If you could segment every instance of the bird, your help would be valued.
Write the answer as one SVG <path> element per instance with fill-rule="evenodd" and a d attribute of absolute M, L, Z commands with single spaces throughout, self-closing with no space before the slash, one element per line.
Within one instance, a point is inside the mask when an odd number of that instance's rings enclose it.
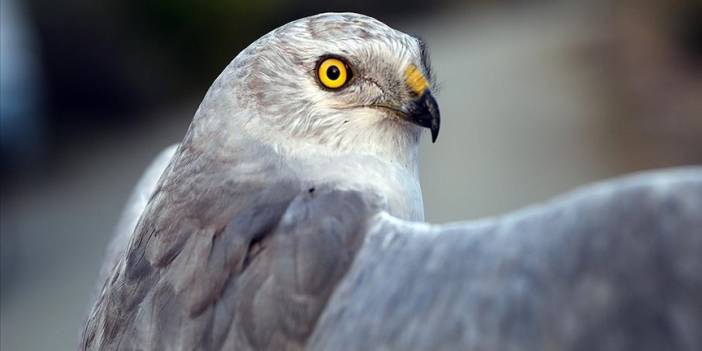
<path fill-rule="evenodd" d="M 402 220 L 423 221 L 424 212 L 418 167 L 419 140 L 426 129 L 435 142 L 440 131 L 440 110 L 434 94 L 436 84 L 426 45 L 419 37 L 400 32 L 371 17 L 353 13 L 325 13 L 295 20 L 267 33 L 239 53 L 215 80 L 203 98 L 181 143 L 163 154 L 137 190 L 136 203 L 127 211 L 132 217 L 122 221 L 105 262 L 95 301 L 83 328 L 79 350 L 127 350 L 146 349 L 169 350 L 302 350 L 336 282 L 348 267 L 372 217 L 379 213 Z"/>

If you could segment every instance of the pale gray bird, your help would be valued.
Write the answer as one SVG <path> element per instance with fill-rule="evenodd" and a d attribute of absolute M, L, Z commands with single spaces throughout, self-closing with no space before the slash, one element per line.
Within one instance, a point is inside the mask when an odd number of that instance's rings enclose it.
<path fill-rule="evenodd" d="M 438 132 L 438 110 L 431 94 L 430 74 L 421 42 L 367 17 L 350 14 L 326 14 L 293 22 L 260 39 L 236 58 L 208 92 L 181 146 L 164 152 L 138 185 L 108 253 L 100 293 L 84 329 L 81 348 L 93 350 L 303 350 L 702 350 L 702 230 L 702 167 L 654 172 L 605 182 L 512 214 L 472 222 L 435 226 L 400 219 L 422 219 L 416 154 L 421 125 Z"/>
<path fill-rule="evenodd" d="M 440 112 L 432 94 L 433 82 L 427 51 L 421 40 L 395 30 L 370 17 L 349 13 L 328 13 L 293 21 L 267 34 L 246 48 L 229 64 L 207 92 L 181 145 L 164 156 L 138 191 L 130 212 L 140 220 L 124 219 L 109 252 L 99 296 L 83 331 L 82 350 L 300 349 L 310 333 L 336 279 L 345 271 L 367 223 L 364 219 L 379 211 L 406 220 L 423 220 L 423 205 L 418 173 L 418 145 L 423 128 L 429 128 L 434 141 L 439 133 Z M 155 175 L 165 168 L 157 183 Z"/>

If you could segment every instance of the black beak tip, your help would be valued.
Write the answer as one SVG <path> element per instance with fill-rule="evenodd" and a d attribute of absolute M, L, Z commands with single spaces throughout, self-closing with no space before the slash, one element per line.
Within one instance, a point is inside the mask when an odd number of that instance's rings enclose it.
<path fill-rule="evenodd" d="M 438 138 L 439 132 L 439 124 L 437 123 L 436 125 L 432 125 L 431 130 L 432 143 L 435 143 Z"/>
<path fill-rule="evenodd" d="M 429 91 L 425 91 L 421 96 L 410 103 L 404 110 L 406 114 L 406 119 L 410 122 L 422 127 L 430 129 L 432 138 L 432 143 L 435 143 L 438 138 L 440 126 L 440 113 L 437 101 L 435 99 Z"/>
<path fill-rule="evenodd" d="M 432 143 L 435 143 L 438 138 L 440 127 L 440 122 L 441 122 L 439 109 L 438 104 L 434 98 L 434 97 L 428 94 L 426 101 L 427 108 L 430 117 L 429 126 L 431 133 L 432 139 Z"/>

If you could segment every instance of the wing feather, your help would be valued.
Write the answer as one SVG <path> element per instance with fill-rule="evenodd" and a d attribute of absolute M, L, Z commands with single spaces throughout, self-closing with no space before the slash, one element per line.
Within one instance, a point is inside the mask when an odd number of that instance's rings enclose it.
<path fill-rule="evenodd" d="M 247 171 L 232 178 L 232 170 L 244 161 L 233 159 L 213 159 L 190 148 L 181 148 L 173 158 L 155 190 L 126 248 L 106 280 L 84 330 L 82 350 L 103 350 L 161 349 L 166 350 L 217 349 L 234 346 L 238 349 L 301 349 L 336 282 L 348 266 L 358 245 L 372 203 L 360 194 L 329 189 L 307 192 L 297 180 L 274 177 L 293 173 L 267 165 L 242 167 Z M 262 182 L 260 174 L 272 175 Z"/>

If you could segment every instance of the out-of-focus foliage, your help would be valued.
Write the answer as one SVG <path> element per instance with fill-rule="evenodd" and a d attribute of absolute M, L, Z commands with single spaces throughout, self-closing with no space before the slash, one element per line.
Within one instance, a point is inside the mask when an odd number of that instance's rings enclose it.
<path fill-rule="evenodd" d="M 30 0 L 29 5 L 38 31 L 47 68 L 51 94 L 51 103 L 59 112 L 71 115 L 107 108 L 119 113 L 132 110 L 136 106 L 161 102 L 165 98 L 202 90 L 238 51 L 263 34 L 281 24 L 293 19 L 325 11 L 355 11 L 388 19 L 408 14 L 428 11 L 443 3 L 414 0 L 377 2 L 371 1 L 318 1 L 297 2 L 278 0 L 238 1 L 214 0 L 195 3 L 183 0 L 105 1 L 96 2 L 73 0 L 57 3 L 45 0 Z"/>
<path fill-rule="evenodd" d="M 622 109 L 619 116 L 610 121 L 623 138 L 629 138 L 639 154 L 650 159 L 657 158 L 676 163 L 694 162 L 702 164 L 702 2 L 694 0 L 668 2 L 664 1 L 636 2 L 629 1 L 615 5 L 604 34 L 609 38 L 609 44 L 601 55 L 607 58 L 608 85 L 613 88 L 613 98 Z"/>

